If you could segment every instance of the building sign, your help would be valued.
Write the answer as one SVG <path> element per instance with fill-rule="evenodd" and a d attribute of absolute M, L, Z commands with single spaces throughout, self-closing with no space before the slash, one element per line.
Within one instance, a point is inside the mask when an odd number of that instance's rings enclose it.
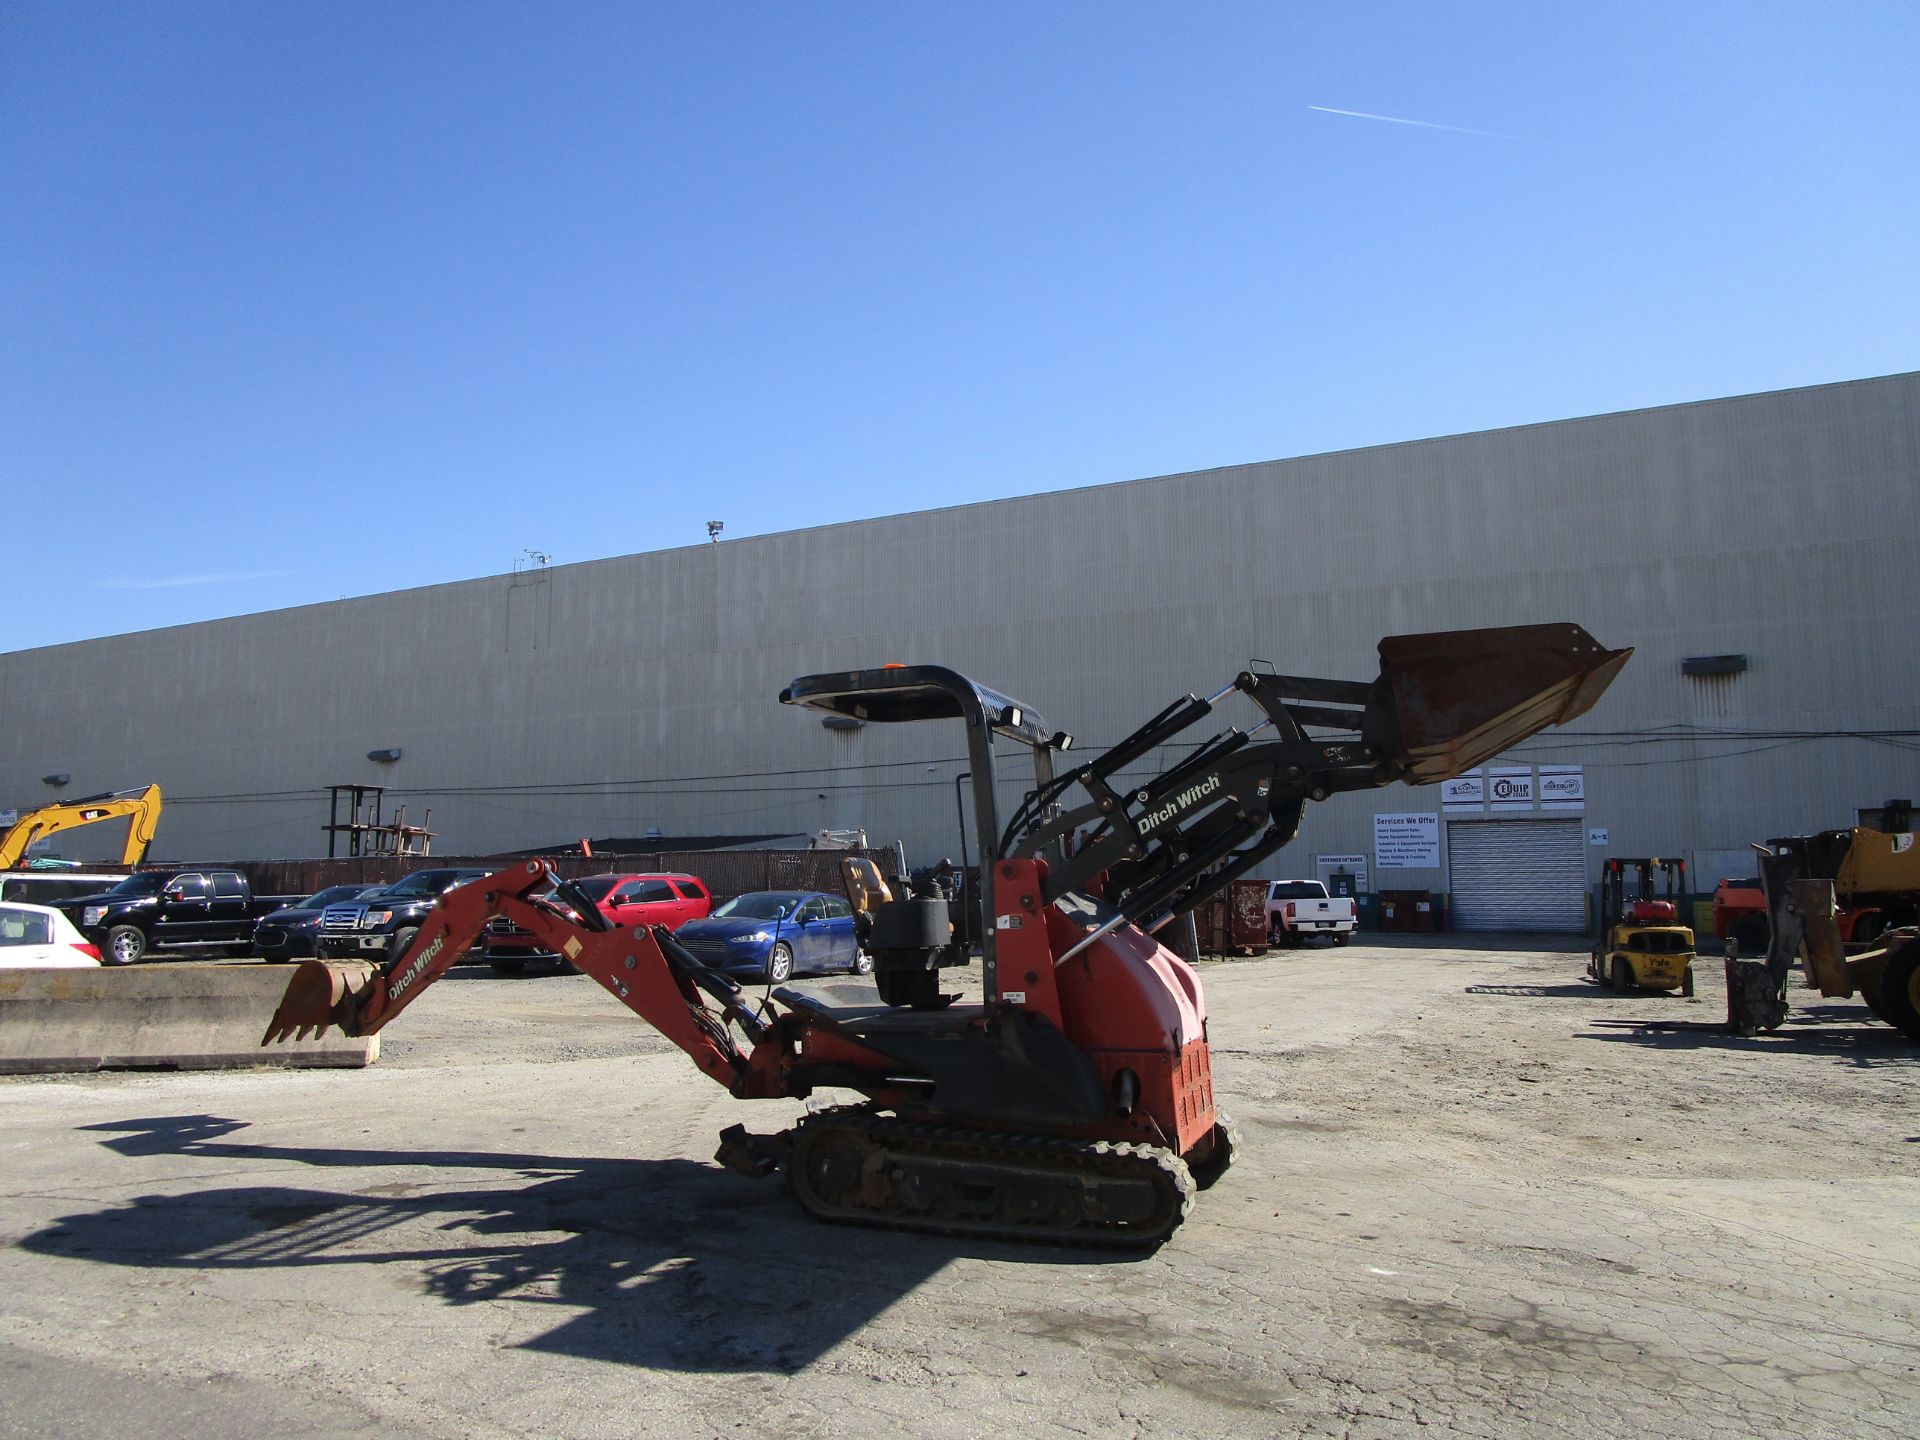
<path fill-rule="evenodd" d="M 1440 868 L 1439 818 L 1436 813 L 1415 814 L 1375 814 L 1374 819 L 1375 859 L 1379 869 Z"/>
<path fill-rule="evenodd" d="M 11 826 L 18 822 L 19 812 L 15 809 L 0 809 L 0 826 Z"/>
<path fill-rule="evenodd" d="M 1441 797 L 1443 809 L 1450 811 L 1478 811 L 1484 808 L 1486 783 L 1482 771 L 1477 768 L 1455 778 L 1442 782 Z"/>
<path fill-rule="evenodd" d="M 1532 767 L 1495 767 L 1490 769 L 1488 779 L 1488 792 L 1491 808 L 1496 811 L 1530 811 L 1534 806 L 1534 780 Z"/>
<path fill-rule="evenodd" d="M 1585 798 L 1583 769 L 1579 766 L 1553 766 L 1541 765 L 1538 770 L 1537 787 L 1541 810 L 1563 811 L 1584 809 Z"/>
<path fill-rule="evenodd" d="M 1332 892 L 1331 876 L 1336 872 L 1343 870 L 1354 877 L 1354 893 L 1359 894 L 1368 893 L 1368 860 L 1364 854 L 1321 854 L 1315 856 L 1317 877 Z"/>
<path fill-rule="evenodd" d="M 1591 827 L 1587 833 L 1589 846 L 1606 848 L 1610 843 L 1608 827 Z"/>

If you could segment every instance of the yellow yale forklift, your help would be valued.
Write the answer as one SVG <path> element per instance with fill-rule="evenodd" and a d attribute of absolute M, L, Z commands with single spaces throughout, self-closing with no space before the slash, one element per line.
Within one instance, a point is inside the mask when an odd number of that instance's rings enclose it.
<path fill-rule="evenodd" d="M 1684 860 L 1653 858 L 1607 858 L 1603 864 L 1599 934 L 1587 970 L 1588 977 L 1623 994 L 1639 989 L 1680 990 L 1685 997 L 1693 996 L 1694 931 L 1676 919 L 1686 894 Z"/>

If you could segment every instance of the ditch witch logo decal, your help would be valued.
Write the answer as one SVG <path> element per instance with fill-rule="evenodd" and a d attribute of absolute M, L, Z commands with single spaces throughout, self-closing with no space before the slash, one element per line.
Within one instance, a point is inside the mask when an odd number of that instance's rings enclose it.
<path fill-rule="evenodd" d="M 1220 775 L 1216 772 L 1205 780 L 1179 792 L 1159 808 L 1145 813 L 1136 822 L 1139 833 L 1143 836 L 1168 821 L 1180 816 L 1200 801 L 1220 790 L 1222 783 Z"/>
<path fill-rule="evenodd" d="M 438 937 L 397 977 L 388 985 L 389 996 L 397 999 L 414 984 L 444 946 L 447 937 L 443 935 Z"/>

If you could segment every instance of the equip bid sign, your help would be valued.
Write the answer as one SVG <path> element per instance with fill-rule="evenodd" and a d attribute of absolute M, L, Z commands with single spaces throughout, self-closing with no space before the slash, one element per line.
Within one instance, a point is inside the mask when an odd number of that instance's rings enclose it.
<path fill-rule="evenodd" d="M 1488 793 L 1491 809 L 1498 811 L 1525 811 L 1533 809 L 1534 795 L 1534 780 L 1532 767 L 1494 767 L 1489 772 Z"/>
<path fill-rule="evenodd" d="M 1442 809 L 1449 813 L 1485 813 L 1576 812 L 1585 810 L 1586 799 L 1583 767 L 1578 765 L 1509 765 L 1476 769 L 1441 784 Z"/>
<path fill-rule="evenodd" d="M 1376 862 L 1379 869 L 1440 868 L 1439 817 L 1434 813 L 1416 814 L 1375 814 L 1374 820 Z"/>

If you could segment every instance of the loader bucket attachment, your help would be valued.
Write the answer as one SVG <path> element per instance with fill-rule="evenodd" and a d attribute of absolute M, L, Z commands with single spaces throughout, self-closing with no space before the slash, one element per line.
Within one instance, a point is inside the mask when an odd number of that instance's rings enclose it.
<path fill-rule="evenodd" d="M 372 986 L 374 967 L 366 962 L 331 963 L 319 960 L 307 960 L 298 965 L 260 1043 L 266 1045 L 291 1038 L 318 1037 L 332 1024 L 348 1035 L 357 1034 L 358 999 Z"/>
<path fill-rule="evenodd" d="M 1550 624 L 1386 637 L 1378 645 L 1383 677 L 1395 705 L 1405 783 L 1428 784 L 1459 776 L 1549 726 L 1564 724 L 1589 710 L 1632 654 L 1632 649 L 1607 650 L 1576 624 Z"/>

